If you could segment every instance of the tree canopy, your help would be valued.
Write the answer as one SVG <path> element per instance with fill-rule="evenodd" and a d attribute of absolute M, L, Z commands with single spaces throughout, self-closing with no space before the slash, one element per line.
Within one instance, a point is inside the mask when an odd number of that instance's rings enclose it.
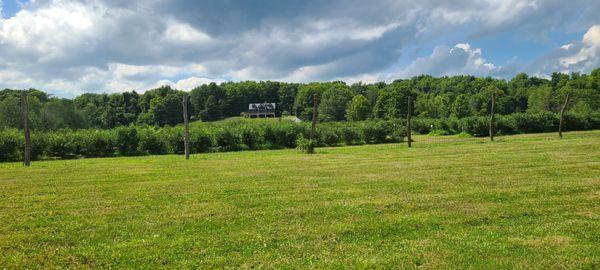
<path fill-rule="evenodd" d="M 407 97 L 412 96 L 414 100 L 414 114 L 423 117 L 436 118 L 480 116 L 488 113 L 491 92 L 496 93 L 496 111 L 500 114 L 527 112 L 559 111 L 567 92 L 572 97 L 568 111 L 586 114 L 600 111 L 600 67 L 589 74 L 574 73 L 570 74 L 554 73 L 548 79 L 528 76 L 522 72 L 510 80 L 469 76 L 435 77 L 424 75 L 388 83 L 380 82 L 371 84 L 359 83 L 348 85 L 343 82 L 317 82 L 304 84 L 266 81 L 251 81 L 204 84 L 190 91 L 190 105 L 187 111 L 193 120 L 212 121 L 239 115 L 246 111 L 249 103 L 277 102 L 278 113 L 295 115 L 304 120 L 311 119 L 314 95 L 319 96 L 319 121 L 349 121 L 369 119 L 392 119 L 405 117 L 407 110 Z M 20 91 L 27 91 L 29 106 L 29 118 L 32 129 L 48 130 L 90 128 L 111 128 L 133 124 L 162 126 L 182 123 L 182 91 L 164 86 L 139 94 L 135 91 L 110 94 L 85 93 L 73 99 L 58 98 L 36 89 L 21 90 L 7 89 L 0 91 L 0 128 L 21 128 L 20 109 Z"/>

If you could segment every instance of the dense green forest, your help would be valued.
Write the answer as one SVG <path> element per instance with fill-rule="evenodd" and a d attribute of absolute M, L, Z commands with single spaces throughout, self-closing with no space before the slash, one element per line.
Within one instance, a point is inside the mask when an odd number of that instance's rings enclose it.
<path fill-rule="evenodd" d="M 586 115 L 600 111 L 600 67 L 589 74 L 573 73 L 569 75 L 554 72 L 549 80 L 520 74 L 509 80 L 460 76 L 436 78 L 424 75 L 405 80 L 397 80 L 389 84 L 383 82 L 372 84 L 359 83 L 348 85 L 343 82 L 328 82 L 303 84 L 266 81 L 262 82 L 249 81 L 206 84 L 191 90 L 189 112 L 193 120 L 212 121 L 240 115 L 247 110 L 248 103 L 265 102 L 277 102 L 279 115 L 295 115 L 304 120 L 310 118 L 314 93 L 319 94 L 319 121 L 357 121 L 369 119 L 392 119 L 405 117 L 407 108 L 406 97 L 411 94 L 415 100 L 415 115 L 428 118 L 459 118 L 481 116 L 488 114 L 491 91 L 499 93 L 495 110 L 502 115 L 524 112 L 557 112 L 564 101 L 566 93 L 571 93 L 572 100 L 568 108 L 568 112 Z M 65 128 L 74 129 L 94 128 L 107 129 L 133 124 L 156 126 L 175 125 L 182 122 L 182 95 L 187 93 L 165 86 L 139 94 L 135 91 L 111 94 L 99 94 L 87 93 L 72 99 L 54 97 L 42 91 L 32 89 L 28 90 L 30 126 L 35 130 L 51 131 Z M 0 128 L 21 128 L 20 111 L 20 90 L 5 89 L 0 92 Z"/>

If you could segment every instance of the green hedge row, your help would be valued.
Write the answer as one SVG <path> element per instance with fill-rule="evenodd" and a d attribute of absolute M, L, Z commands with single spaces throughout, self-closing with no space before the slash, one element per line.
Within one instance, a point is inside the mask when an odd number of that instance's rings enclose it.
<path fill-rule="evenodd" d="M 116 128 L 111 130 L 63 130 L 46 133 L 32 132 L 32 159 L 96 157 L 139 155 L 179 154 L 184 151 L 183 134 L 182 126 L 158 128 L 129 126 Z M 300 123 L 284 120 L 254 120 L 236 119 L 227 121 L 204 123 L 192 123 L 190 129 L 190 147 L 192 153 L 250 150 L 291 148 L 295 148 L 299 138 L 309 136 L 310 123 Z M 336 122 L 322 123 L 318 124 L 315 146 L 326 146 L 372 144 L 403 141 L 405 120 L 371 120 L 356 122 Z M 449 134 L 468 133 L 474 136 L 488 136 L 488 117 L 469 117 L 460 119 L 449 118 L 445 119 L 414 118 L 412 125 L 413 131 L 423 134 Z M 556 131 L 558 126 L 558 114 L 546 112 L 544 113 L 519 113 L 497 116 L 497 134 L 512 134 Z M 13 129 L 0 130 L 0 162 L 22 160 L 23 136 L 21 131 Z M 587 115 L 565 113 L 565 130 L 583 130 L 600 129 L 600 111 Z"/>
<path fill-rule="evenodd" d="M 63 130 L 46 133 L 32 133 L 32 159 L 94 157 L 102 157 L 159 154 L 179 154 L 184 152 L 183 126 L 158 128 L 129 126 L 116 128 L 111 130 Z M 266 121 L 239 120 L 209 123 L 193 123 L 190 127 L 190 149 L 192 153 L 270 149 L 295 148 L 298 137 L 309 137 L 310 124 L 287 121 Z M 344 144 L 349 145 L 373 143 L 400 142 L 403 138 L 403 128 L 398 121 L 361 121 L 363 122 L 325 123 L 317 125 L 316 146 L 335 146 Z M 22 132 L 14 129 L 0 130 L 0 161 L 22 161 L 23 138 Z"/>
<path fill-rule="evenodd" d="M 440 119 L 415 118 L 411 125 L 412 129 L 416 132 L 423 134 L 433 133 L 434 134 L 449 134 L 468 133 L 474 136 L 489 136 L 489 116 L 480 116 L 478 117 L 470 117 L 458 119 L 454 118 Z M 508 115 L 498 115 L 496 118 L 496 131 L 498 135 L 502 135 L 526 133 L 552 132 L 558 130 L 559 121 L 559 117 L 556 113 L 548 112 L 540 113 L 516 113 Z M 600 129 L 600 112 L 583 115 L 574 113 L 565 113 L 564 117 L 565 119 L 564 130 L 568 131 Z"/>

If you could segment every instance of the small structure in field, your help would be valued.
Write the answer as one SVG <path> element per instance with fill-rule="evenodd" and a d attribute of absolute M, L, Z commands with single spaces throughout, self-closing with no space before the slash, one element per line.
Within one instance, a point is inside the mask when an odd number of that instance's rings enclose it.
<path fill-rule="evenodd" d="M 266 103 L 253 103 L 249 104 L 249 108 L 246 117 L 255 118 L 266 118 L 271 117 L 275 118 L 276 116 L 276 103 L 270 103 L 264 102 Z"/>

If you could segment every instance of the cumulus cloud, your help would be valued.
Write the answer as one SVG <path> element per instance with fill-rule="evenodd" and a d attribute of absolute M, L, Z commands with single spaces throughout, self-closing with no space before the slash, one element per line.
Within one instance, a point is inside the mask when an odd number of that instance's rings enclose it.
<path fill-rule="evenodd" d="M 482 56 L 482 50 L 479 48 L 471 48 L 470 44 L 457 44 L 453 47 L 443 46 L 439 46 L 435 47 L 432 54 L 428 56 L 419 58 L 407 66 L 390 75 L 394 77 L 406 78 L 410 77 L 425 74 L 436 76 L 444 76 L 466 74 L 481 76 L 487 76 L 499 69 L 495 65 L 486 61 Z"/>
<path fill-rule="evenodd" d="M 176 43 L 178 42 L 189 43 L 200 45 L 204 44 L 211 41 L 211 37 L 206 34 L 195 29 L 188 24 L 181 23 L 174 21 L 168 23 L 165 33 L 166 39 Z"/>
<path fill-rule="evenodd" d="M 600 25 L 594 25 L 588 30 L 579 44 L 571 44 L 561 47 L 563 50 L 572 52 L 572 54 L 559 58 L 559 62 L 562 67 L 568 70 L 572 70 L 574 66 L 578 70 L 583 70 L 595 67 L 599 64 L 600 56 Z"/>
<path fill-rule="evenodd" d="M 343 79 L 348 81 L 389 79 L 395 76 L 403 77 L 425 73 L 436 75 L 466 74 L 501 76 L 507 73 L 505 64 L 493 64 L 483 58 L 483 50 L 469 46 L 468 41 L 487 35 L 500 35 L 507 32 L 542 40 L 550 28 L 576 32 L 598 23 L 600 8 L 593 0 L 574 0 L 568 5 L 558 0 L 489 0 L 475 1 L 465 0 L 443 1 L 436 0 L 410 1 L 383 0 L 367 2 L 361 0 L 303 1 L 264 0 L 259 2 L 206 0 L 202 1 L 170 0 L 138 1 L 106 0 L 37 0 L 27 4 L 11 18 L 0 18 L 0 87 L 28 88 L 35 87 L 61 95 L 72 96 L 85 91 L 110 92 L 136 89 L 140 91 L 165 83 L 185 89 L 203 82 L 231 80 L 273 80 L 302 81 Z M 593 30 L 587 37 L 556 54 L 557 62 L 547 63 L 542 72 L 571 69 L 589 69 L 598 53 L 593 44 L 597 38 Z M 415 51 L 433 44 L 454 44 L 446 41 L 459 39 L 465 43 L 452 46 L 437 46 L 429 56 L 413 59 L 411 64 L 397 68 L 401 58 L 411 58 Z"/>
<path fill-rule="evenodd" d="M 564 45 L 544 55 L 529 65 L 527 71 L 540 76 L 544 76 L 554 72 L 561 72 L 565 73 L 574 72 L 588 72 L 593 69 L 600 67 L 600 23 L 590 27 L 583 36 L 581 40 L 572 42 Z"/>
<path fill-rule="evenodd" d="M 178 82 L 173 82 L 169 80 L 162 80 L 158 81 L 155 85 L 155 87 L 167 85 L 177 89 L 188 91 L 196 87 L 200 86 L 204 84 L 216 83 L 219 84 L 225 81 L 221 79 L 213 79 L 193 77 L 192 77 L 184 79 L 176 81 Z"/>

